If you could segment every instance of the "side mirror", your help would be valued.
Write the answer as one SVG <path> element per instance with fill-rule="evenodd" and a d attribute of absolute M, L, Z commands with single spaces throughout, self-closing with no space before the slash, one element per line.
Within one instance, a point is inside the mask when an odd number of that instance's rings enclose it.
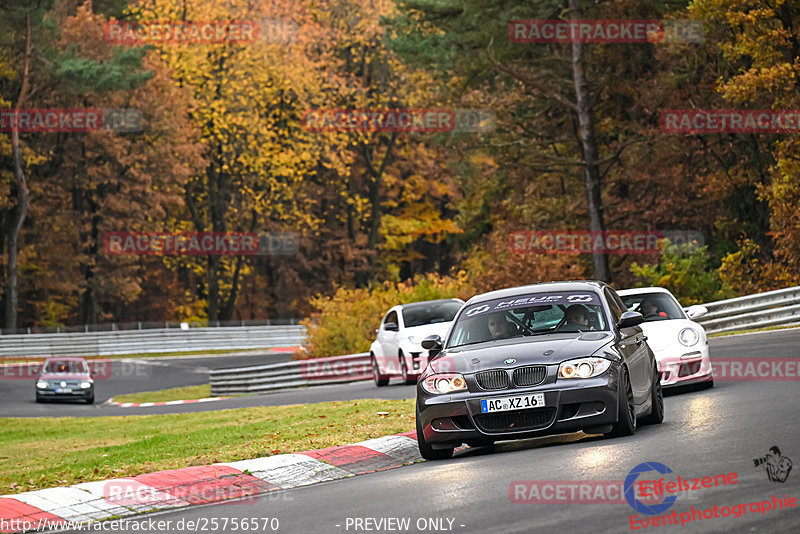
<path fill-rule="evenodd" d="M 689 319 L 696 319 L 704 316 L 708 314 L 708 310 L 705 306 L 699 305 L 693 305 L 688 308 L 686 313 Z"/>
<path fill-rule="evenodd" d="M 432 352 L 438 353 L 442 350 L 443 344 L 442 340 L 440 336 L 435 334 L 426 337 L 422 340 L 421 345 L 424 348 Z"/>
<path fill-rule="evenodd" d="M 392 322 L 388 322 L 384 324 L 384 330 L 389 331 L 395 331 L 395 332 L 399 331 L 399 328 L 397 323 Z"/>
<path fill-rule="evenodd" d="M 616 326 L 619 328 L 627 328 L 636 326 L 642 323 L 644 319 L 641 313 L 633 311 L 627 311 L 622 314 L 620 319 Z"/>

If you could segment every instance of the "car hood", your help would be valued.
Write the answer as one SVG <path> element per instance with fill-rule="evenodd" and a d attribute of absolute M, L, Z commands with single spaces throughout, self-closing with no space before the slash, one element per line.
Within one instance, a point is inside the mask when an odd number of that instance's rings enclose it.
<path fill-rule="evenodd" d="M 516 366 L 535 364 L 557 364 L 573 358 L 591 356 L 612 343 L 615 337 L 609 332 L 586 332 L 579 336 L 575 334 L 555 334 L 511 339 L 452 348 L 443 352 L 430 363 L 435 372 L 449 372 L 470 373 L 488 369 L 509 366 L 504 362 L 508 359 L 516 360 L 512 365 Z"/>
<path fill-rule="evenodd" d="M 688 327 L 694 328 L 700 335 L 700 339 L 699 343 L 705 343 L 706 336 L 703 327 L 693 321 L 686 319 L 674 319 L 670 320 L 647 322 L 639 324 L 647 338 L 647 344 L 655 351 L 665 350 L 671 346 L 679 345 L 678 336 L 681 330 Z"/>
<path fill-rule="evenodd" d="M 90 375 L 83 373 L 43 373 L 39 375 L 38 379 L 43 380 L 50 380 L 54 381 L 63 380 L 86 380 L 90 379 Z"/>

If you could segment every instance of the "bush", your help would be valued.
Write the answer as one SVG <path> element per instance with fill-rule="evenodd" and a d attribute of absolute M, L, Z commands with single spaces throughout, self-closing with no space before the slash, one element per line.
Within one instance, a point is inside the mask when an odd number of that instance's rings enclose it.
<path fill-rule="evenodd" d="M 639 265 L 635 262 L 631 266 L 631 271 L 635 276 L 646 279 L 646 283 L 637 284 L 637 287 L 650 286 L 657 286 L 669 289 L 676 297 L 683 306 L 715 301 L 732 296 L 730 291 L 723 288 L 718 272 L 710 267 L 710 259 L 707 247 L 697 247 L 691 243 L 679 246 L 671 244 L 665 239 L 665 246 L 658 263 L 654 265 Z"/>
<path fill-rule="evenodd" d="M 319 295 L 311 299 L 310 303 L 315 311 L 309 319 L 302 322 L 308 329 L 308 343 L 300 357 L 324 357 L 363 352 L 367 352 L 371 343 L 375 338 L 375 331 L 387 310 L 398 304 L 457 297 L 465 300 L 473 294 L 466 272 L 462 271 L 451 277 L 442 277 L 432 274 L 418 276 L 407 282 L 376 284 L 364 289 L 356 289 L 341 287 L 330 297 Z"/>

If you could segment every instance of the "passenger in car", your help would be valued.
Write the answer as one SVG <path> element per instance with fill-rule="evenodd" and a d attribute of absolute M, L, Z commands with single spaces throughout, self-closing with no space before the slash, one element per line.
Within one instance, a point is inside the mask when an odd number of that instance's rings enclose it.
<path fill-rule="evenodd" d="M 506 319 L 500 314 L 495 314 L 490 316 L 489 317 L 487 323 L 488 328 L 492 339 L 504 339 L 513 336 L 512 327 Z"/>

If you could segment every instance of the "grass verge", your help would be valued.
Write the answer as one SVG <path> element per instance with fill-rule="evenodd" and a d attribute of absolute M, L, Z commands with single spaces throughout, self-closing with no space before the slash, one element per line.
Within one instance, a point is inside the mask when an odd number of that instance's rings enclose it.
<path fill-rule="evenodd" d="M 254 458 L 328 447 L 414 430 L 414 400 L 376 400 L 368 399 L 285 406 L 259 407 L 195 413 L 116 417 L 76 418 L 0 418 L 0 495 L 96 480 L 124 477 L 161 470 Z M 389 412 L 382 416 L 376 412 Z"/>
<path fill-rule="evenodd" d="M 113 401 L 121 403 L 133 403 L 162 402 L 178 400 L 185 400 L 206 398 L 211 396 L 211 387 L 209 383 L 204 385 L 181 387 L 147 392 L 143 392 L 114 396 Z"/>

